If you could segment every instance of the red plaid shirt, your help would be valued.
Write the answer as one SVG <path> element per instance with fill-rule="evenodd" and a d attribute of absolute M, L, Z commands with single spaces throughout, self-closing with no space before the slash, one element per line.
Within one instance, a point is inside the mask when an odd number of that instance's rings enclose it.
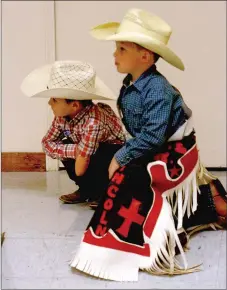
<path fill-rule="evenodd" d="M 86 157 L 90 156 L 95 153 L 101 142 L 113 144 L 124 144 L 125 138 L 120 119 L 115 114 L 108 104 L 99 103 L 96 105 L 87 106 L 72 119 L 70 120 L 64 117 L 55 117 L 49 130 L 42 140 L 43 151 L 50 157 L 59 159 L 68 158 L 75 158 L 77 154 Z M 61 141 L 65 137 L 71 138 L 72 144 L 65 144 Z"/>

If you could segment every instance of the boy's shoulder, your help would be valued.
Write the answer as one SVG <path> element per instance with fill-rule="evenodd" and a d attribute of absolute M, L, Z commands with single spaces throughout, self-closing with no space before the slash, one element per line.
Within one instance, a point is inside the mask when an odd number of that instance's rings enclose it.
<path fill-rule="evenodd" d="M 143 95 L 148 91 L 154 91 L 158 90 L 158 91 L 166 89 L 172 91 L 172 86 L 166 77 L 157 70 L 155 65 L 151 67 L 140 76 L 133 84 L 136 89 Z M 127 88 L 131 83 L 132 76 L 129 74 L 124 78 L 123 83 L 123 89 L 126 85 Z"/>
<path fill-rule="evenodd" d="M 180 92 L 174 88 L 174 87 L 165 76 L 158 71 L 155 74 L 149 77 L 148 76 L 147 82 L 144 88 L 146 92 L 161 92 L 165 93 L 166 96 L 179 94 Z"/>
<path fill-rule="evenodd" d="M 99 120 L 102 121 L 103 121 L 104 118 L 109 117 L 116 117 L 117 119 L 117 116 L 114 111 L 109 105 L 105 103 L 99 102 L 97 103 L 92 105 L 88 111 L 86 113 L 84 117 L 86 118 Z"/>
<path fill-rule="evenodd" d="M 99 102 L 94 106 L 93 110 L 96 111 L 106 114 L 115 114 L 113 110 L 110 105 L 107 104 L 102 102 Z"/>
<path fill-rule="evenodd" d="M 160 87 L 171 86 L 169 82 L 165 76 L 158 71 L 157 71 L 153 74 L 148 76 L 147 79 L 147 86 L 152 88 L 152 87 L 156 88 L 154 87 Z"/>

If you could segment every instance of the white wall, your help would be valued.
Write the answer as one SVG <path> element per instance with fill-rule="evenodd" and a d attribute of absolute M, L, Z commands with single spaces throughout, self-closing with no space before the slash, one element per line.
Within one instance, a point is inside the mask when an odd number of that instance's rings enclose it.
<path fill-rule="evenodd" d="M 146 9 L 162 17 L 173 27 L 173 33 L 169 45 L 184 61 L 186 68 L 185 72 L 180 71 L 161 60 L 158 63 L 158 68 L 182 93 L 184 98 L 193 111 L 201 157 L 206 166 L 226 166 L 226 3 L 221 1 L 108 1 L 56 1 L 56 47 L 57 59 L 76 59 L 88 61 L 95 66 L 100 77 L 117 93 L 120 87 L 123 76 L 117 73 L 114 66 L 112 54 L 114 50 L 114 43 L 95 40 L 89 34 L 90 27 L 109 21 L 120 21 L 127 10 L 134 7 Z"/>
<path fill-rule="evenodd" d="M 113 64 L 112 53 L 114 49 L 114 43 L 101 42 L 94 39 L 89 35 L 89 28 L 105 21 L 120 21 L 127 10 L 133 7 L 143 8 L 162 16 L 173 28 L 173 34 L 169 44 L 182 58 L 186 66 L 186 72 L 181 72 L 162 61 L 158 63 L 159 70 L 164 73 L 169 80 L 180 89 L 189 106 L 193 109 L 199 143 L 202 159 L 207 166 L 226 166 L 226 24 L 225 20 L 226 6 L 225 2 L 211 1 L 132 1 L 56 1 L 56 45 L 57 59 L 77 59 L 89 61 L 95 66 L 100 77 L 117 93 L 120 87 L 123 76 L 117 73 Z M 2 152 L 22 152 L 41 151 L 40 141 L 46 131 L 50 121 L 48 111 L 47 100 L 28 99 L 21 93 L 19 87 L 24 76 L 31 70 L 40 65 L 54 61 L 54 8 L 53 1 L 2 1 L 2 8 L 2 147 Z"/>
<path fill-rule="evenodd" d="M 48 127 L 47 100 L 40 100 L 30 99 L 24 96 L 20 90 L 20 85 L 23 79 L 31 70 L 48 62 L 54 61 L 54 2 L 52 1 L 3 1 L 2 4 L 2 152 L 40 152 L 42 151 L 40 142 Z"/>

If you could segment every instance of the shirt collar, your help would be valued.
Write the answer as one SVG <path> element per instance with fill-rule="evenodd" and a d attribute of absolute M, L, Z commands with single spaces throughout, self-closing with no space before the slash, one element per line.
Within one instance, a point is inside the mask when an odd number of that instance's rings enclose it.
<path fill-rule="evenodd" d="M 156 65 L 154 63 L 152 66 L 147 69 L 147 70 L 143 72 L 139 78 L 132 84 L 137 90 L 141 92 L 149 80 L 150 80 L 151 76 L 154 76 L 157 71 L 156 69 Z M 129 86 L 131 81 L 132 81 L 132 76 L 133 75 L 129 74 L 124 78 L 123 83 L 124 86 Z"/>

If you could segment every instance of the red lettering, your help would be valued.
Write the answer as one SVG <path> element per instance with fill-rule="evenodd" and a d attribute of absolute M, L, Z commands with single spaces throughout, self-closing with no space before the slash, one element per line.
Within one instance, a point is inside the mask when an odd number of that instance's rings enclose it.
<path fill-rule="evenodd" d="M 104 209 L 108 211 L 113 207 L 113 200 L 109 198 L 104 202 Z"/>
<path fill-rule="evenodd" d="M 121 183 L 122 183 L 123 180 L 125 176 L 124 175 L 124 174 L 117 172 L 116 172 L 113 177 L 111 181 L 112 181 L 119 185 Z"/>
<path fill-rule="evenodd" d="M 107 223 L 107 221 L 105 219 L 107 211 L 105 209 L 102 213 L 100 220 L 100 223 L 104 225 L 108 224 Z"/>
<path fill-rule="evenodd" d="M 116 194 L 118 190 L 118 187 L 115 185 L 110 185 L 107 191 L 107 193 L 110 197 L 115 198 Z"/>
<path fill-rule="evenodd" d="M 96 229 L 95 234 L 99 236 L 103 236 L 106 232 L 107 227 L 103 227 L 103 226 L 99 224 Z"/>

